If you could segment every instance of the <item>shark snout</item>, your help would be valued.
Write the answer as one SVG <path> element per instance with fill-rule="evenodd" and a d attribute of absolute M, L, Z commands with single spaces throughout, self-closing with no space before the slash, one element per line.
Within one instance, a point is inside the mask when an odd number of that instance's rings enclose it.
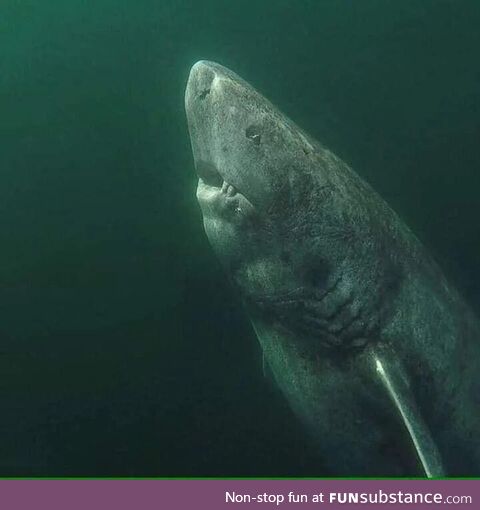
<path fill-rule="evenodd" d="M 208 103 L 211 98 L 212 88 L 217 77 L 221 73 L 219 65 L 205 60 L 201 60 L 194 64 L 191 69 L 187 83 L 185 100 L 187 113 L 187 115 L 189 110 L 194 110 L 203 106 L 202 103 L 206 102 Z"/>

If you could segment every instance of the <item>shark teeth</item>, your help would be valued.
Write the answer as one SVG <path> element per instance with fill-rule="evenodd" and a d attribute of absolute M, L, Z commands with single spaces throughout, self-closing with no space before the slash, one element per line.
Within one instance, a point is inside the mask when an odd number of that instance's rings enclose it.
<path fill-rule="evenodd" d="M 229 197 L 233 197 L 237 192 L 237 191 L 234 186 L 224 181 L 222 185 L 221 191 Z"/>

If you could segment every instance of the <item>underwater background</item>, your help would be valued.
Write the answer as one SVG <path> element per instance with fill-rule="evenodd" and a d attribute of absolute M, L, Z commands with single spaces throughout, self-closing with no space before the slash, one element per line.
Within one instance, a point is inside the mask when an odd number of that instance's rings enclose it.
<path fill-rule="evenodd" d="M 208 244 L 195 198 L 196 183 L 183 105 L 184 88 L 191 64 L 202 58 L 220 62 L 250 82 L 296 122 L 353 166 L 393 207 L 424 242 L 478 313 L 480 306 L 480 30 L 480 3 L 475 0 L 202 0 L 44 0 L 3 0 L 0 8 L 0 475 L 75 476 L 316 476 L 329 475 L 276 387 L 262 371 L 262 354 L 253 333 Z"/>

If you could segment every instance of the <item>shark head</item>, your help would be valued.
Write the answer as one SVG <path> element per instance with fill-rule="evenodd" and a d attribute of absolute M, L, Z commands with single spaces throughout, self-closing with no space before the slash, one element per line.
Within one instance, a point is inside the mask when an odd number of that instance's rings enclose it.
<path fill-rule="evenodd" d="M 327 346 L 361 346 L 379 323 L 379 315 L 367 312 L 377 304 L 380 289 L 385 287 L 384 273 L 393 274 L 382 266 L 388 263 L 388 255 L 373 267 L 371 261 L 379 259 L 374 252 L 382 249 L 369 233 L 375 226 L 379 206 L 372 190 L 341 160 L 306 134 L 250 85 L 224 66 L 206 61 L 200 61 L 192 67 L 186 88 L 185 105 L 198 183 L 197 197 L 202 211 L 205 231 L 215 252 L 252 313 L 270 324 L 278 324 L 311 341 Z"/>

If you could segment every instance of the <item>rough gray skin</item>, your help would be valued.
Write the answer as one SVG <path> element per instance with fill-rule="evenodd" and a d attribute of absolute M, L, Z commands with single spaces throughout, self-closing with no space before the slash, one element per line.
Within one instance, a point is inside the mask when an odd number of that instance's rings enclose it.
<path fill-rule="evenodd" d="M 192 67 L 186 90 L 186 109 L 196 170 L 199 177 L 197 196 L 202 210 L 205 230 L 212 246 L 244 302 L 274 376 L 293 408 L 311 432 L 330 475 L 424 475 L 404 422 L 376 375 L 372 359 L 379 356 L 395 367 L 440 452 L 447 475 L 480 475 L 479 323 L 416 238 L 386 203 L 338 157 L 308 136 L 241 78 L 218 64 L 202 61 Z"/>

